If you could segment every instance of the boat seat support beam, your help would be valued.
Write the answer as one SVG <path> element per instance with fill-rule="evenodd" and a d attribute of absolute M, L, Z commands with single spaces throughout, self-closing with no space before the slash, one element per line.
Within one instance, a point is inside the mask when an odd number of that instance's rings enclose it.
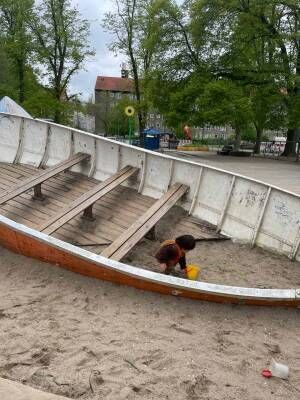
<path fill-rule="evenodd" d="M 157 237 L 156 232 L 156 225 L 154 226 L 150 229 L 150 231 L 144 236 L 148 239 L 152 241 L 155 241 Z"/>
<path fill-rule="evenodd" d="M 34 194 L 32 198 L 33 198 L 33 200 L 43 201 L 45 198 L 45 196 L 43 196 L 41 188 L 41 183 L 35 186 L 34 187 Z"/>
<path fill-rule="evenodd" d="M 95 217 L 93 215 L 93 204 L 89 206 L 85 209 L 83 213 L 82 218 L 87 220 L 90 221 L 94 221 L 95 219 Z"/>

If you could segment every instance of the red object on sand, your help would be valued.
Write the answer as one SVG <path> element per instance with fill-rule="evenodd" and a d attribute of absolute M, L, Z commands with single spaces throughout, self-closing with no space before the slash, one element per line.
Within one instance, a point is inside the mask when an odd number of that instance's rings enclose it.
<path fill-rule="evenodd" d="M 261 374 L 262 374 L 263 377 L 268 378 L 272 377 L 272 372 L 270 370 L 266 369 L 264 369 Z"/>
<path fill-rule="evenodd" d="M 186 125 L 185 125 L 183 129 L 184 134 L 186 139 L 191 140 L 192 140 L 192 131 L 190 127 Z"/>

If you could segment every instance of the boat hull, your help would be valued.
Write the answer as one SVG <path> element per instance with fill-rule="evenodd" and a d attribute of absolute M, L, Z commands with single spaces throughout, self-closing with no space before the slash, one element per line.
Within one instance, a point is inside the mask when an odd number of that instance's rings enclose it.
<path fill-rule="evenodd" d="M 196 282 L 160 274 L 113 261 L 78 248 L 65 242 L 61 241 L 0 216 L 0 244 L 12 251 L 38 260 L 60 266 L 76 273 L 95 278 L 134 287 L 138 289 L 156 292 L 163 294 L 213 302 L 265 306 L 279 306 L 296 307 L 300 306 L 300 297 L 295 289 L 261 289 L 234 287 L 221 285 L 215 285 L 202 282 Z"/>
<path fill-rule="evenodd" d="M 300 261 L 300 196 L 268 184 L 220 169 L 160 154 L 114 141 L 65 126 L 8 114 L 0 113 L 0 163 L 23 164 L 40 168 L 54 165 L 81 151 L 90 155 L 90 162 L 74 166 L 71 170 L 100 181 L 109 178 L 126 165 L 138 168 L 139 173 L 135 180 L 126 184 L 144 195 L 159 199 L 175 182 L 186 185 L 190 188 L 180 205 L 193 216 L 216 226 L 217 231 L 243 242 L 262 247 Z M 67 268 L 75 272 L 100 279 L 129 285 L 140 289 L 189 298 L 226 303 L 298 307 L 300 302 L 300 289 L 264 289 L 227 286 L 198 282 L 167 276 L 128 265 L 99 256 L 17 223 L 0 215 L 0 244 L 18 253 Z"/>

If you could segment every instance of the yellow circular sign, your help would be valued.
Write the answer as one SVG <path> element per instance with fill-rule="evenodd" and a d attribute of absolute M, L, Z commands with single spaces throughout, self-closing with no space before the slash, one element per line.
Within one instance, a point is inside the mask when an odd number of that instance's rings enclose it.
<path fill-rule="evenodd" d="M 134 107 L 130 106 L 127 106 L 125 109 L 125 113 L 128 117 L 132 117 L 134 115 L 135 111 Z"/>

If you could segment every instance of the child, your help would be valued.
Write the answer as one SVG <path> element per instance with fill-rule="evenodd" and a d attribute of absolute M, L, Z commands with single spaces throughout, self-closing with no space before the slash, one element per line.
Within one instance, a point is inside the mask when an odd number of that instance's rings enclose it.
<path fill-rule="evenodd" d="M 175 267 L 178 262 L 182 271 L 186 272 L 186 261 L 185 254 L 186 252 L 195 248 L 196 241 L 194 237 L 190 235 L 184 235 L 179 237 L 174 240 L 168 240 L 164 241 L 155 256 L 159 263 L 160 263 L 160 267 L 164 269 L 164 273 L 168 275 L 175 272 Z"/>

